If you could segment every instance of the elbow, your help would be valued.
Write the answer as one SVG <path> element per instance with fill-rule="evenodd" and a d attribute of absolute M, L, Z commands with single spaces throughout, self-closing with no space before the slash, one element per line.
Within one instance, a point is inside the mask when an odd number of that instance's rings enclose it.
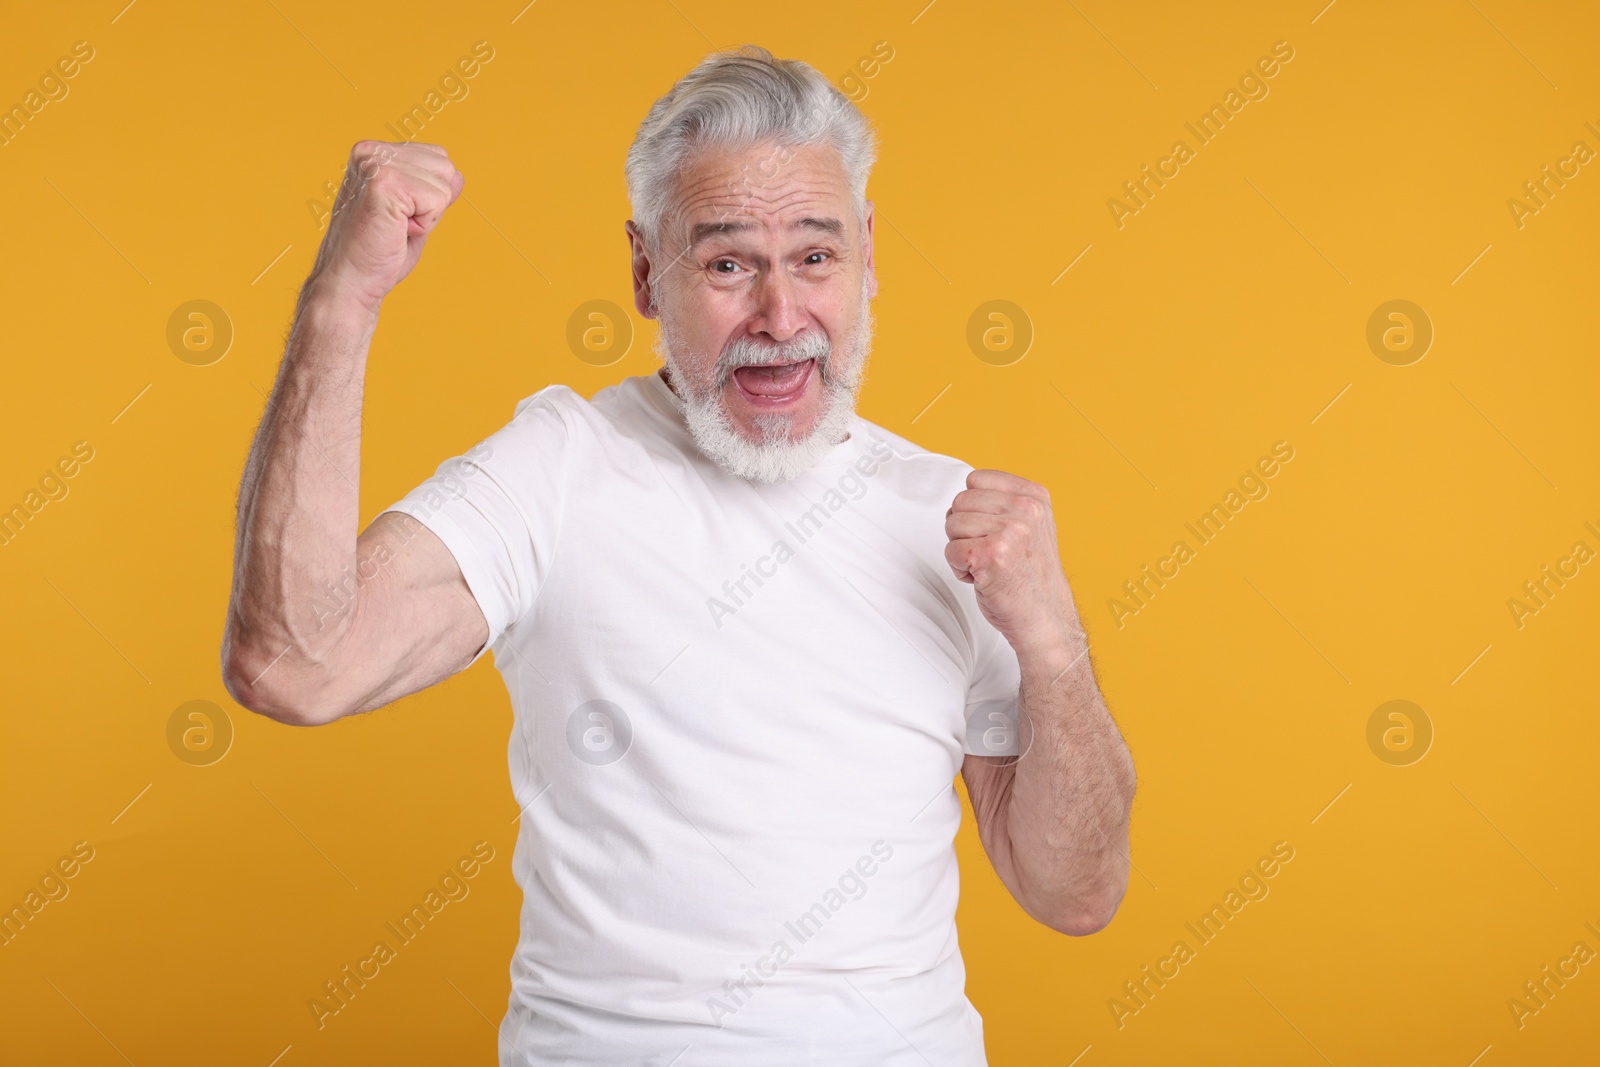
<path fill-rule="evenodd" d="M 1061 921 L 1047 924 L 1060 933 L 1075 937 L 1087 936 L 1098 932 L 1108 926 L 1119 908 L 1120 900 L 1108 905 L 1078 910 Z"/>
<path fill-rule="evenodd" d="M 222 658 L 222 681 L 230 697 L 243 708 L 286 725 L 306 727 L 330 723 L 348 714 L 348 710 L 329 696 L 326 688 L 299 674 L 283 662 L 286 656 L 266 657 L 225 637 Z"/>
<path fill-rule="evenodd" d="M 1126 880 L 1116 879 L 1092 889 L 1075 892 L 1034 893 L 1024 906 L 1024 910 L 1037 921 L 1055 931 L 1072 937 L 1082 937 L 1096 933 L 1108 926 L 1118 911 L 1127 887 Z"/>
<path fill-rule="evenodd" d="M 1086 903 L 1077 902 L 1052 909 L 1041 909 L 1033 913 L 1033 917 L 1042 924 L 1059 933 L 1075 937 L 1087 936 L 1098 932 L 1108 926 L 1118 909 L 1121 898 L 1107 902 Z"/>

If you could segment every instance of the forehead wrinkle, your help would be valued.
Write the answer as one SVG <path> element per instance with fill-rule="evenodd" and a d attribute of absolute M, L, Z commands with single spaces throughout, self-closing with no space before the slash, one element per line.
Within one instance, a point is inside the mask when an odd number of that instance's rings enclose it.
<path fill-rule="evenodd" d="M 681 213 L 686 216 L 703 211 L 712 210 L 750 215 L 762 214 L 775 215 L 809 205 L 808 214 L 827 214 L 824 205 L 834 198 L 835 191 L 821 184 L 802 184 L 779 191 L 748 190 L 692 192 L 681 199 Z"/>
<path fill-rule="evenodd" d="M 713 194 L 698 200 L 690 199 L 681 206 L 679 217 L 685 221 L 682 229 L 685 251 L 717 233 L 735 234 L 757 231 L 769 236 L 776 231 L 805 230 L 833 235 L 836 239 L 848 240 L 849 231 L 843 219 L 849 212 L 836 209 L 826 189 L 802 186 L 770 198 L 746 197 L 725 201 Z"/>

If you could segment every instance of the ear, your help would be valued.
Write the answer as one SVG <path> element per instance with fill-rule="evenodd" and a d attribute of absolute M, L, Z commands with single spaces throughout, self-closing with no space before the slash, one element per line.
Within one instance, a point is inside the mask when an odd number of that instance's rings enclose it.
<path fill-rule="evenodd" d="M 875 297 L 878 290 L 873 252 L 874 202 L 869 199 L 866 203 L 865 224 L 862 239 L 864 257 L 865 273 L 868 300 Z"/>
<path fill-rule="evenodd" d="M 625 222 L 625 231 L 629 239 L 633 293 L 636 307 L 643 318 L 652 319 L 657 318 L 654 300 L 652 266 L 641 232 L 633 220 Z"/>

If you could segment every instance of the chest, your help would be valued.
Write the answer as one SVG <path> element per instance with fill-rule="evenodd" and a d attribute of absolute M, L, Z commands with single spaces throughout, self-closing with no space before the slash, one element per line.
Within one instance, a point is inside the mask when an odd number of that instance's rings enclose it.
<path fill-rule="evenodd" d="M 566 517 L 552 566 L 530 617 L 521 624 L 559 704 L 601 698 L 663 710 L 687 730 L 701 729 L 709 743 L 725 744 L 748 731 L 762 732 L 763 745 L 791 730 L 795 744 L 809 743 L 819 725 L 863 743 L 889 743 L 908 732 L 942 738 L 959 730 L 971 668 L 971 609 L 944 564 L 920 520 L 883 494 L 852 499 L 804 487 L 753 487 L 747 495 L 709 501 L 659 481 L 605 507 L 577 507 Z"/>

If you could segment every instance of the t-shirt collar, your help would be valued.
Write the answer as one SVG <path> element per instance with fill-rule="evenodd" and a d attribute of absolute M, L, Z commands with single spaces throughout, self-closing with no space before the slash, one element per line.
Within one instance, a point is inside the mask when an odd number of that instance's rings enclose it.
<path fill-rule="evenodd" d="M 681 431 L 682 443 L 698 455 L 698 450 L 684 420 L 682 400 L 664 380 L 663 367 L 643 376 L 644 391 L 660 412 Z M 845 440 L 836 445 L 815 464 L 815 468 L 828 468 L 843 465 L 853 461 L 861 448 L 865 447 L 864 425 L 858 415 L 852 415 L 849 432 Z"/>

